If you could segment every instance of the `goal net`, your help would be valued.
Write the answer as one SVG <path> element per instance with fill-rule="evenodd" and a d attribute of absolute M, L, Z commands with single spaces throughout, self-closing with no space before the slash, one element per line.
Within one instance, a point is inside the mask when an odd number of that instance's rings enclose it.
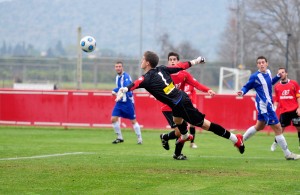
<path fill-rule="evenodd" d="M 245 85 L 249 78 L 251 74 L 251 72 L 250 70 L 246 70 L 234 68 L 222 67 L 220 69 L 219 92 L 219 94 L 234 94 L 241 89 L 243 85 Z"/>

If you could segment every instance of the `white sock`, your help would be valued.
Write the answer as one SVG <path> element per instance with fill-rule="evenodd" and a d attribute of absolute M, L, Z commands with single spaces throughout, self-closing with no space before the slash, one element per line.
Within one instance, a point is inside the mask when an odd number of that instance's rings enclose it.
<path fill-rule="evenodd" d="M 238 140 L 235 134 L 231 133 L 230 132 L 230 136 L 229 139 L 235 144 Z"/>
<path fill-rule="evenodd" d="M 122 135 L 119 121 L 118 121 L 114 123 L 112 123 L 112 125 L 113 127 L 116 134 L 117 134 L 117 138 L 120 139 L 124 140 L 123 139 L 123 136 Z"/>
<path fill-rule="evenodd" d="M 245 142 L 247 140 L 254 135 L 257 131 L 254 127 L 253 125 L 252 127 L 248 128 L 246 132 L 244 133 L 243 138 Z"/>
<path fill-rule="evenodd" d="M 282 149 L 286 157 L 287 156 L 291 154 L 291 153 L 288 148 L 287 143 L 284 136 L 282 135 L 284 134 L 280 134 L 280 135 L 275 136 L 275 138 L 278 144 Z"/>
<path fill-rule="evenodd" d="M 141 133 L 140 126 L 137 121 L 133 126 L 133 128 L 138 138 L 142 138 Z"/>
<path fill-rule="evenodd" d="M 187 133 L 183 135 L 182 133 L 181 138 L 184 140 L 188 138 L 189 134 Z"/>

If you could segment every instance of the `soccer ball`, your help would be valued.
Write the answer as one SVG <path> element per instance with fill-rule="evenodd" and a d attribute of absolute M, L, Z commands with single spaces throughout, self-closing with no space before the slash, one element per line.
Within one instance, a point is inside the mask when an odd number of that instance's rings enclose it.
<path fill-rule="evenodd" d="M 96 40 L 91 36 L 86 36 L 82 38 L 80 42 L 81 47 L 84 52 L 91 52 L 95 50 L 96 46 Z"/>

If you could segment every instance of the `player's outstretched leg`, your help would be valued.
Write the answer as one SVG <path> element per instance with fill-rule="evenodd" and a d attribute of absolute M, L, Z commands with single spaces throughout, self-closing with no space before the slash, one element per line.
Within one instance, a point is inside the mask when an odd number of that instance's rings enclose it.
<path fill-rule="evenodd" d="M 209 127 L 208 130 L 209 131 L 213 132 L 214 134 L 218 135 L 227 139 L 230 139 L 234 144 L 234 146 L 238 148 L 238 151 L 242 154 L 243 154 L 245 150 L 245 146 L 243 140 L 243 136 L 239 134 L 235 135 L 236 134 L 231 133 L 225 129 L 221 126 L 215 123 L 213 123 L 211 122 Z M 206 121 L 207 123 L 207 120 Z"/>
<path fill-rule="evenodd" d="M 245 147 L 243 141 L 243 136 L 240 134 L 236 134 L 236 136 L 238 140 L 237 141 L 234 145 L 236 147 L 237 147 L 240 153 L 243 154 L 245 150 Z"/>

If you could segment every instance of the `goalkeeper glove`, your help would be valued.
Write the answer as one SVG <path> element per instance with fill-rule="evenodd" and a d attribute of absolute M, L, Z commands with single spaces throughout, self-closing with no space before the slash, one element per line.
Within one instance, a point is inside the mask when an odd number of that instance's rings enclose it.
<path fill-rule="evenodd" d="M 190 61 L 190 62 L 192 65 L 201 64 L 206 62 L 206 59 L 203 57 L 199 56 L 199 57 Z"/>
<path fill-rule="evenodd" d="M 128 90 L 128 88 L 126 87 L 121 87 L 118 92 L 117 95 L 116 99 L 115 100 L 116 102 L 120 100 L 121 100 L 121 99 L 123 96 Z"/>

